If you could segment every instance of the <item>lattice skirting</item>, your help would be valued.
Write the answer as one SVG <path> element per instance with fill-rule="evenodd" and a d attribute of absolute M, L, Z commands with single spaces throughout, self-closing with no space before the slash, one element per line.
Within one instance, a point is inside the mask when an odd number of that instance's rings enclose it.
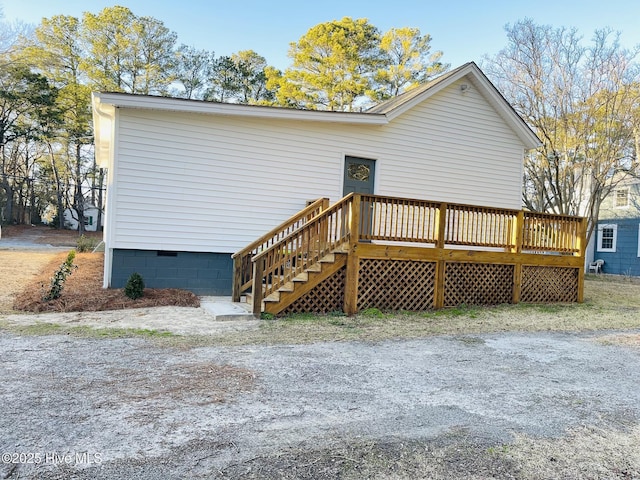
<path fill-rule="evenodd" d="M 578 284 L 579 272 L 578 268 L 556 267 L 528 266 L 522 266 L 522 278 L 521 301 L 529 303 L 537 303 L 576 302 L 578 298 Z"/>
<path fill-rule="evenodd" d="M 436 262 L 402 260 L 360 259 L 357 299 L 357 309 L 377 308 L 389 311 L 422 311 L 434 308 Z M 514 265 L 447 262 L 445 266 L 444 305 L 448 307 L 460 305 L 495 305 L 513 302 Z M 534 303 L 577 302 L 578 297 L 579 270 L 575 268 L 560 267 L 522 266 L 521 302 Z M 280 313 L 285 314 L 310 312 L 325 313 L 343 310 L 345 287 L 345 268 L 343 267 Z"/>
<path fill-rule="evenodd" d="M 421 311 L 433 308 L 434 304 L 435 270 L 435 263 L 422 261 L 369 259 L 361 259 L 359 266 L 359 276 L 357 300 L 357 307 L 359 311 L 369 308 L 397 311 L 403 310 L 410 311 Z"/>
<path fill-rule="evenodd" d="M 307 312 L 320 313 L 326 313 L 343 310 L 344 302 L 345 268 L 343 267 L 334 274 L 316 286 L 305 295 L 294 302 L 280 313 L 282 314 L 303 313 Z"/>
<path fill-rule="evenodd" d="M 509 265 L 474 263 L 462 263 L 446 262 L 445 270 L 444 306 L 455 306 L 463 304 L 470 305 L 496 305 L 504 303 L 511 303 L 513 298 L 513 283 L 514 265 Z"/>

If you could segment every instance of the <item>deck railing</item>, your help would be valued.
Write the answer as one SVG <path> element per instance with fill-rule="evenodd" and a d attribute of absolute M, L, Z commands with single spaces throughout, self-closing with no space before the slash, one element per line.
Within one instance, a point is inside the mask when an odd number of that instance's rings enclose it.
<path fill-rule="evenodd" d="M 530 212 L 524 212 L 523 217 L 523 231 L 522 250 L 529 251 L 536 251 L 557 252 L 567 254 L 574 254 L 579 253 L 584 246 L 582 236 L 582 218 L 569 216 L 545 214 Z"/>
<path fill-rule="evenodd" d="M 262 299 L 277 291 L 281 287 L 290 282 L 298 275 L 318 264 L 321 259 L 341 246 L 350 243 L 354 213 L 352 193 L 332 206 L 318 214 L 285 237 L 274 243 L 266 249 L 258 253 L 252 258 L 253 268 L 253 291 L 254 311 L 259 311 Z"/>
<path fill-rule="evenodd" d="M 347 252 L 355 251 L 354 246 L 361 245 L 360 250 L 373 254 L 376 245 L 410 243 L 444 252 L 448 248 L 454 248 L 447 255 L 458 258 L 473 251 L 477 262 L 485 250 L 486 260 L 516 264 L 515 257 L 502 257 L 507 254 L 540 254 L 584 256 L 584 218 L 467 205 L 374 195 L 350 194 L 328 208 L 324 204 L 314 204 L 290 219 L 290 224 L 285 226 L 286 222 L 234 256 L 236 263 L 237 290 L 234 283 L 234 294 L 252 286 L 254 308 L 259 310 L 262 299 L 294 280 L 297 276 L 318 264 L 322 258 L 338 249 Z M 436 258 L 434 254 L 420 253 L 425 258 Z M 580 259 L 574 259 L 570 264 L 574 269 Z M 472 248 L 461 253 L 460 247 Z M 552 259 L 546 264 L 559 263 Z M 347 283 L 351 277 L 347 272 Z"/>
<path fill-rule="evenodd" d="M 387 241 L 426 243 L 435 243 L 437 236 L 437 229 L 440 203 L 435 202 L 400 198 L 369 195 L 360 195 L 360 220 L 359 239 L 366 241 L 378 240 Z"/>
<path fill-rule="evenodd" d="M 242 293 L 252 287 L 252 280 L 253 264 L 251 260 L 256 254 L 266 249 L 285 238 L 317 215 L 325 209 L 329 207 L 329 198 L 319 198 L 297 213 L 264 235 L 241 250 L 235 253 L 232 257 L 234 264 L 234 273 L 232 291 L 233 301 L 238 302 Z"/>

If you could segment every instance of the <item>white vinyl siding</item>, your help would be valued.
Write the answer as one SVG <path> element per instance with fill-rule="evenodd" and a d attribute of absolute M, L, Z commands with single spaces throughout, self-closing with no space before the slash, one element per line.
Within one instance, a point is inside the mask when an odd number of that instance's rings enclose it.
<path fill-rule="evenodd" d="M 462 95 L 458 84 L 453 84 L 395 120 L 385 129 L 382 149 L 385 154 L 377 172 L 380 188 L 376 193 L 443 201 L 519 209 L 521 205 L 522 171 L 524 148 L 513 132 L 472 85 Z"/>
<path fill-rule="evenodd" d="M 125 108 L 118 109 L 117 147 L 113 173 L 117 186 L 117 195 L 110 199 L 112 230 L 110 248 L 170 250 L 233 253 L 304 207 L 308 200 L 329 196 L 332 203 L 341 198 L 345 155 L 376 159 L 375 193 L 379 194 L 510 208 L 521 208 L 523 143 L 473 86 L 462 96 L 458 84 L 454 84 L 385 125 L 355 125 L 184 113 Z"/>
<path fill-rule="evenodd" d="M 597 241 L 597 252 L 616 252 L 617 236 L 617 224 L 603 224 L 598 226 Z"/>

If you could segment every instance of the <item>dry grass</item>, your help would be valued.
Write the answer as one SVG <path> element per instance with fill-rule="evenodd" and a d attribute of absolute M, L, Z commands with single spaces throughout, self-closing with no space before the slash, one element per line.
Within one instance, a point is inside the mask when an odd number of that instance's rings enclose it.
<path fill-rule="evenodd" d="M 21 251 L 0 251 L 0 277 L 2 285 L 0 289 L 0 314 L 11 312 L 15 296 L 23 290 L 27 284 L 31 284 L 43 271 L 55 255 L 55 252 L 37 251 L 25 252 L 27 251 Z"/>
<path fill-rule="evenodd" d="M 425 441 L 384 439 L 376 442 L 352 441 L 345 445 L 333 445 L 311 449 L 288 448 L 273 456 L 252 458 L 249 462 L 232 465 L 222 472 L 224 478 L 291 480 L 301 478 L 324 478 L 352 480 L 367 479 L 403 480 L 424 479 L 455 480 L 517 479 L 521 480 L 560 479 L 600 480 L 605 479 L 631 480 L 640 478 L 640 429 L 635 425 L 628 429 L 602 428 L 591 426 L 578 427 L 557 438 L 539 438 L 516 434 L 514 442 L 501 445 L 487 445 L 463 427 L 451 429 L 433 441 Z"/>
<path fill-rule="evenodd" d="M 602 479 L 606 478 L 635 479 L 640 478 L 640 427 L 636 425 L 628 429 L 620 430 L 599 428 L 592 426 L 578 427 L 564 436 L 554 439 L 543 439 L 517 435 L 514 444 L 504 447 L 503 454 L 518 465 L 520 473 L 519 478 L 535 480 L 545 478 Z"/>
<path fill-rule="evenodd" d="M 67 252 L 54 255 L 38 276 L 32 279 L 28 286 L 18 293 L 13 304 L 15 310 L 34 312 L 55 311 L 59 312 L 80 311 L 97 311 L 160 306 L 188 306 L 195 307 L 199 306 L 199 298 L 194 294 L 185 290 L 171 289 L 145 289 L 143 298 L 132 300 L 125 296 L 122 289 L 102 289 L 102 279 L 104 255 L 100 253 L 85 253 L 77 254 L 74 263 L 78 267 L 66 280 L 62 294 L 58 299 L 48 302 L 42 301 L 43 293 L 47 291 L 52 275 L 67 256 Z"/>
<path fill-rule="evenodd" d="M 164 399 L 168 397 L 186 404 L 190 400 L 196 400 L 198 405 L 204 405 L 212 403 L 222 403 L 239 394 L 253 390 L 256 376 L 252 371 L 229 365 L 219 365 L 211 362 L 186 364 L 172 364 L 170 368 L 160 368 L 153 371 L 134 369 L 113 369 L 109 371 L 109 379 L 105 383 L 118 391 L 121 399 L 128 402 L 155 399 Z"/>

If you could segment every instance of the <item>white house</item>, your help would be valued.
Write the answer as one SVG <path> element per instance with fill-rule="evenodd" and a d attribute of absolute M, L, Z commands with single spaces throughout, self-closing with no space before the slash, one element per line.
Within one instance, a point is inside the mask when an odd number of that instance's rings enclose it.
<path fill-rule="evenodd" d="M 83 212 L 84 214 L 84 231 L 98 231 L 99 227 L 98 224 L 99 220 L 102 227 L 104 223 L 99 210 L 96 206 L 89 204 L 85 204 Z M 78 230 L 79 223 L 78 214 L 75 209 L 68 208 L 64 210 L 63 215 L 65 227 L 72 230 Z"/>
<path fill-rule="evenodd" d="M 311 111 L 112 93 L 93 93 L 93 107 L 97 162 L 108 169 L 106 210 L 104 287 L 122 287 L 132 272 L 139 272 L 149 287 L 181 287 L 202 294 L 229 294 L 231 287 L 231 255 L 305 206 L 307 201 L 328 196 L 333 203 L 349 191 L 520 209 L 524 152 L 540 145 L 540 141 L 475 64 L 468 63 L 420 87 L 362 113 Z"/>

